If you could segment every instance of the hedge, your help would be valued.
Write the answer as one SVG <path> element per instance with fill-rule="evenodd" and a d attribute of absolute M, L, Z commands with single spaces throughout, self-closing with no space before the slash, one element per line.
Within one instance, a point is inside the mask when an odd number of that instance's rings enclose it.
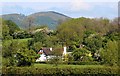
<path fill-rule="evenodd" d="M 18 75 L 22 75 L 22 76 L 26 75 L 30 75 L 28 76 L 33 75 L 31 76 L 36 75 L 34 76 L 39 75 L 53 75 L 57 76 L 66 75 L 87 75 L 85 74 L 90 75 L 92 74 L 95 75 L 93 74 L 97 75 L 95 74 L 100 75 L 104 75 L 102 74 L 109 75 L 107 76 L 113 75 L 117 76 L 118 74 L 118 68 L 114 67 L 105 67 L 93 68 L 95 67 L 91 68 L 90 67 L 84 68 L 70 68 L 72 67 L 66 68 L 54 68 L 56 67 L 50 68 L 44 68 L 34 67 L 36 68 L 32 67 L 3 67 L 2 69 L 2 73 L 4 76 L 13 75 L 11 76 L 15 75 L 14 76 Z"/>
<path fill-rule="evenodd" d="M 69 61 L 67 62 L 61 62 L 57 64 L 65 64 L 72 65 L 70 64 L 75 65 L 99 65 L 103 63 L 95 61 L 91 62 L 87 62 L 77 61 Z M 36 62 L 34 63 L 43 64 L 53 64 L 51 62 L 47 61 L 43 61 L 41 62 Z"/>
<path fill-rule="evenodd" d="M 101 63 L 96 61 L 92 62 L 88 62 L 76 61 L 71 61 L 69 62 L 64 62 L 61 64 L 66 64 L 71 65 L 69 64 L 76 65 L 100 65 Z"/>

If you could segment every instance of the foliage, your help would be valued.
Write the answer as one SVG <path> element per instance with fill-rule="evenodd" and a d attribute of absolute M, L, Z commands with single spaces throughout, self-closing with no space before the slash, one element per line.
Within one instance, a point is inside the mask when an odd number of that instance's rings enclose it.
<path fill-rule="evenodd" d="M 86 47 L 87 49 L 93 53 L 94 53 L 101 48 L 102 48 L 102 39 L 100 35 L 90 34 L 90 36 L 84 39 L 83 43 Z"/>
<path fill-rule="evenodd" d="M 68 62 L 64 62 L 61 64 L 73 65 L 100 65 L 102 63 L 95 61 L 66 61 Z"/>
<path fill-rule="evenodd" d="M 16 63 L 17 66 L 22 66 L 29 65 L 30 66 L 32 62 L 35 62 L 36 53 L 32 50 L 28 50 L 28 49 L 23 47 L 22 49 L 21 47 L 20 51 L 19 49 L 15 55 Z"/>
<path fill-rule="evenodd" d="M 41 29 L 48 28 L 48 26 L 46 25 L 40 25 L 42 26 L 38 26 L 34 29 L 38 30 L 36 29 Z"/>
<path fill-rule="evenodd" d="M 0 17 L 0 28 L 1 26 L 0 31 L 0 39 L 2 39 L 2 19 Z"/>
<path fill-rule="evenodd" d="M 93 58 L 89 56 L 84 56 L 82 60 L 84 62 L 91 62 L 92 63 L 93 62 Z M 86 65 L 87 65 L 87 64 L 86 63 Z"/>
<path fill-rule="evenodd" d="M 37 32 L 36 34 L 35 32 L 34 39 L 35 42 L 39 42 L 44 43 L 46 35 L 45 34 L 41 32 Z"/>
<path fill-rule="evenodd" d="M 28 48 L 31 49 L 32 49 L 36 52 L 38 52 L 38 50 L 45 46 L 46 46 L 46 41 L 47 35 L 44 33 L 40 32 L 36 32 L 34 36 L 33 35 L 33 39 L 29 40 L 28 43 Z"/>
<path fill-rule="evenodd" d="M 52 50 L 51 55 L 52 53 L 53 58 L 52 56 L 48 61 L 48 63 L 52 64 L 57 67 L 59 63 L 60 64 L 62 61 L 62 56 L 61 51 L 57 50 Z"/>
<path fill-rule="evenodd" d="M 18 26 L 14 23 L 11 21 L 7 20 L 2 20 L 2 24 L 1 22 L 0 24 L 2 27 L 2 31 L 3 47 L 3 51 L 2 49 L 3 55 L 3 59 L 6 59 L 5 64 L 8 66 L 12 65 L 17 64 L 21 66 L 23 65 L 27 65 L 32 62 L 34 61 L 34 57 L 38 56 L 36 54 L 39 50 L 40 48 L 45 47 L 51 47 L 55 48 L 58 47 L 62 47 L 65 45 L 70 48 L 66 49 L 70 52 L 72 52 L 72 55 L 68 55 L 64 56 L 66 62 L 67 61 L 78 61 L 87 62 L 93 62 L 94 60 L 93 58 L 95 53 L 100 54 L 100 58 L 102 58 L 103 63 L 109 64 L 111 65 L 115 65 L 118 63 L 117 60 L 117 54 L 118 50 L 117 41 L 119 41 L 118 24 L 117 26 L 118 19 L 110 20 L 106 18 L 93 18 L 93 19 L 81 17 L 82 18 L 77 18 L 75 19 L 73 18 L 67 21 L 62 23 L 60 21 L 60 25 L 56 28 L 58 29 L 54 30 L 44 29 L 43 31 L 31 32 L 34 30 L 46 28 L 47 27 L 43 26 L 37 28 L 33 27 L 29 28 L 30 31 L 28 33 L 27 30 L 20 30 Z M 61 55 L 59 55 L 59 51 L 54 51 L 57 53 L 52 53 L 56 56 L 49 61 L 53 62 L 51 63 L 57 65 L 59 64 Z M 26 41 L 26 38 L 30 38 L 32 39 L 28 39 L 27 42 L 21 42 L 24 38 Z M 33 25 L 33 22 L 30 21 L 30 23 L 28 20 L 29 26 Z M 92 57 L 87 55 L 91 53 L 93 54 Z M 18 60 L 19 64 L 15 61 Z M 17 57 L 17 58 L 13 56 L 16 55 Z M 20 40 L 20 41 L 18 40 L 19 38 Z M 16 40 L 15 42 L 13 41 Z M 82 47 L 80 46 L 83 45 Z"/>
<path fill-rule="evenodd" d="M 36 42 L 35 44 L 34 42 L 33 48 L 34 46 L 34 50 L 38 52 L 41 48 L 43 46 L 41 42 Z"/>
<path fill-rule="evenodd" d="M 1 23 L 2 27 L 2 38 L 3 40 L 7 40 L 12 39 L 12 38 L 9 33 L 9 29 L 10 30 L 8 26 L 6 24 L 4 20 L 2 20 L 2 25 Z"/>
<path fill-rule="evenodd" d="M 11 43 L 9 45 L 3 44 L 4 45 L 3 48 L 2 54 L 3 52 L 2 56 L 3 54 L 3 59 L 6 59 L 7 61 L 4 60 L 3 63 L 4 66 L 20 66 L 31 65 L 31 63 L 35 61 L 35 59 L 36 53 L 32 50 L 28 50 L 26 46 L 24 46 L 24 43 L 21 43 L 17 41 L 11 41 Z"/>
<path fill-rule="evenodd" d="M 24 31 L 20 30 L 22 31 L 18 31 L 12 34 L 14 39 L 22 39 L 29 38 L 33 37 L 33 34 L 26 32 L 28 31 Z"/>
<path fill-rule="evenodd" d="M 75 41 L 76 43 L 74 44 L 79 45 L 82 41 L 82 40 L 84 28 L 81 24 L 78 24 L 78 20 L 80 19 L 71 19 L 71 20 L 67 22 L 60 25 L 57 30 L 58 31 L 58 35 L 57 35 L 59 40 L 60 40 L 61 43 L 62 41 L 62 45 L 71 45 L 72 43 L 70 42 Z"/>
<path fill-rule="evenodd" d="M 5 20 L 5 24 L 9 27 L 9 34 L 12 36 L 13 33 L 20 30 L 20 29 L 15 23 L 10 20 Z"/>
<path fill-rule="evenodd" d="M 111 33 L 107 33 L 106 37 L 105 35 L 106 39 L 114 41 L 115 40 L 120 40 L 119 35 L 119 33 L 117 32 L 113 32 Z"/>
<path fill-rule="evenodd" d="M 117 65 L 118 61 L 118 43 L 115 41 L 108 41 L 105 48 L 101 50 L 101 54 L 100 54 L 103 59 L 103 62 L 106 64 L 113 66 L 113 65 Z"/>
<path fill-rule="evenodd" d="M 90 65 L 88 66 L 85 65 L 83 66 L 84 65 L 80 66 L 80 64 L 78 68 L 78 66 L 76 67 L 71 67 L 72 65 L 67 67 L 67 64 L 66 66 L 62 65 L 65 67 L 53 68 L 55 67 L 50 68 L 46 65 L 44 65 L 48 67 L 47 68 L 37 67 L 32 68 L 34 67 L 3 67 L 2 70 L 2 74 L 8 75 L 12 74 L 13 76 L 14 74 L 17 75 L 15 74 L 20 75 L 52 75 L 56 76 L 67 75 L 93 75 L 91 74 L 98 75 L 102 75 L 100 76 L 105 75 L 118 75 L 118 71 L 120 69 L 116 67 L 102 66 L 97 66 L 99 65 L 90 67 Z"/>
<path fill-rule="evenodd" d="M 86 54 L 91 53 L 87 50 L 82 48 L 83 49 L 79 48 L 81 49 L 76 49 L 76 50 L 72 52 L 72 56 L 73 56 L 75 61 L 82 61 L 84 56 L 86 56 Z"/>

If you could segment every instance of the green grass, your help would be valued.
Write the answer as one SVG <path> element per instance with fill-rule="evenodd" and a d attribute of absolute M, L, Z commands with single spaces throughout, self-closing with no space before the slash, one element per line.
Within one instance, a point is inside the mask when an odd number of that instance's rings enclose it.
<path fill-rule="evenodd" d="M 56 67 L 61 68 L 102 68 L 106 66 L 101 65 L 69 65 L 61 64 Z M 51 64 L 33 64 L 32 67 L 43 68 L 54 68 L 55 66 Z"/>
<path fill-rule="evenodd" d="M 18 41 L 21 42 L 25 42 L 32 39 L 33 38 L 28 38 L 24 39 L 13 39 Z"/>
<path fill-rule="evenodd" d="M 18 41 L 20 43 L 24 44 L 24 46 L 26 46 L 29 39 L 30 40 L 33 38 L 27 38 L 25 39 L 16 39 L 10 40 L 6 40 L 2 43 L 4 43 L 4 45 L 9 45 L 12 41 L 15 42 L 13 41 Z"/>

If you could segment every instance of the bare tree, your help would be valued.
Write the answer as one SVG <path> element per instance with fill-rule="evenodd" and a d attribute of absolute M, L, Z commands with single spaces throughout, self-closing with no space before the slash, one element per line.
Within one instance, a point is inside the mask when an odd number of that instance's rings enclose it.
<path fill-rule="evenodd" d="M 30 16 L 30 17 L 27 18 L 28 25 L 29 29 L 29 32 L 32 30 L 30 29 L 33 24 L 33 22 L 34 18 Z"/>

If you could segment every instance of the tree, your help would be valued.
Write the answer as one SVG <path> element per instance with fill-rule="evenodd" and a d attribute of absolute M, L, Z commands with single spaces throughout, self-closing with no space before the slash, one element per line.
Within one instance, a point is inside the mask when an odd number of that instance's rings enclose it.
<path fill-rule="evenodd" d="M 87 49 L 93 53 L 94 53 L 101 48 L 102 48 L 102 40 L 101 35 L 97 34 L 99 35 L 94 34 L 90 34 L 89 37 L 85 38 L 84 39 L 83 44 L 85 45 L 86 49 Z"/>
<path fill-rule="evenodd" d="M 32 62 L 35 61 L 36 53 L 32 50 L 28 50 L 26 46 L 24 46 L 24 43 L 21 43 L 17 41 L 14 40 L 8 43 L 11 43 L 8 45 L 6 45 L 4 41 L 3 45 L 2 54 L 3 52 L 2 56 L 4 60 L 5 58 L 8 62 L 5 64 L 2 65 L 9 66 L 22 66 L 31 65 Z"/>
<path fill-rule="evenodd" d="M 110 66 L 117 65 L 118 61 L 118 43 L 115 41 L 108 41 L 106 45 L 106 48 L 102 49 L 100 53 L 101 57 L 102 58 L 104 63 L 107 64 L 112 65 Z"/>
<path fill-rule="evenodd" d="M 10 36 L 10 30 L 8 26 L 6 24 L 5 20 L 2 20 L 2 25 L 1 23 L 2 27 L 2 39 L 5 40 L 12 39 L 12 36 Z"/>
<path fill-rule="evenodd" d="M 43 44 L 46 39 L 47 34 L 46 36 L 46 34 L 41 32 L 36 32 L 38 33 L 35 33 L 34 37 L 33 37 L 35 42 L 41 42 Z"/>
<path fill-rule="evenodd" d="M 33 22 L 34 18 L 30 16 L 30 17 L 27 18 L 28 25 L 29 31 L 30 32 L 32 30 L 30 29 L 33 24 Z"/>
<path fill-rule="evenodd" d="M 47 46 L 47 42 L 48 38 L 47 40 L 48 36 L 46 33 L 40 32 L 36 32 L 33 37 L 34 38 L 28 41 L 28 46 L 29 50 L 32 49 L 36 52 L 38 52 L 39 51 L 41 47 L 46 47 Z"/>
<path fill-rule="evenodd" d="M 27 66 L 25 65 L 29 66 L 33 63 L 31 62 L 35 62 L 36 53 L 32 50 L 28 50 L 27 48 L 23 47 L 21 49 L 17 51 L 14 57 L 15 57 L 15 65 L 20 66 Z"/>
<path fill-rule="evenodd" d="M 91 23 L 95 26 L 93 26 L 93 30 L 97 33 L 102 34 L 100 35 L 105 35 L 109 30 L 110 24 L 110 20 L 106 18 L 96 18 L 92 20 L 93 22 Z"/>
<path fill-rule="evenodd" d="M 37 42 L 33 44 L 34 49 L 37 53 L 43 46 L 43 44 L 41 42 Z"/>
<path fill-rule="evenodd" d="M 119 20 L 120 22 L 119 18 L 114 18 L 111 22 L 109 27 L 108 27 L 109 29 L 109 33 L 114 32 L 119 32 Z"/>
<path fill-rule="evenodd" d="M 2 28 L 0 28 L 0 39 L 2 39 Z M 2 27 L 2 19 L 0 17 L 0 27 Z"/>
<path fill-rule="evenodd" d="M 6 44 L 5 40 L 3 43 L 2 55 L 3 59 L 3 65 L 6 66 L 14 66 L 15 64 L 15 63 L 14 59 L 15 61 L 14 56 L 15 52 L 17 51 L 19 47 L 18 46 L 18 42 L 14 42 L 9 40 L 9 44 Z M 8 42 L 8 41 L 7 40 L 7 42 Z"/>
<path fill-rule="evenodd" d="M 13 22 L 10 20 L 5 20 L 5 24 L 9 27 L 9 34 L 12 36 L 14 32 L 19 31 L 21 29 L 17 26 L 19 25 L 17 25 Z"/>
<path fill-rule="evenodd" d="M 58 30 L 58 35 L 57 36 L 60 41 L 62 44 L 63 45 L 67 45 L 68 46 L 72 44 L 72 43 L 70 42 L 75 41 L 77 46 L 78 45 L 82 42 L 83 36 L 84 28 L 79 22 L 78 23 L 79 19 L 72 19 L 64 23 L 62 23 L 59 27 L 58 25 L 57 32 Z"/>
<path fill-rule="evenodd" d="M 55 64 L 53 65 L 57 67 L 59 63 L 60 64 L 62 60 L 62 52 L 60 50 L 54 49 L 53 51 L 52 49 L 51 55 L 52 55 L 54 56 L 50 58 L 48 62 L 52 64 Z"/>
<path fill-rule="evenodd" d="M 81 48 L 77 49 L 72 52 L 72 56 L 73 56 L 75 61 L 80 61 L 81 60 L 82 62 L 83 57 L 86 56 L 87 53 L 88 55 L 89 51 L 85 49 L 79 49 Z"/>

